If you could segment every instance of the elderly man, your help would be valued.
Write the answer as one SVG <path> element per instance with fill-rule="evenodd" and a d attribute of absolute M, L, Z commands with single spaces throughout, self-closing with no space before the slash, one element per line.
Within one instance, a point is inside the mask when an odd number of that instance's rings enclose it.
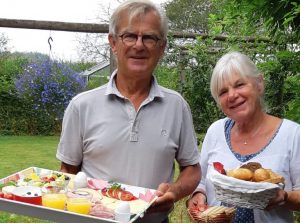
<path fill-rule="evenodd" d="M 78 95 L 70 103 L 65 113 L 61 138 L 58 146 L 57 157 L 61 162 L 61 171 L 77 174 L 78 171 L 83 171 L 90 177 L 123 183 L 148 188 L 157 189 L 159 197 L 140 222 L 169 222 L 167 217 L 175 202 L 188 195 L 195 189 L 199 182 L 201 174 L 196 139 L 193 127 L 191 112 L 187 103 L 177 92 L 159 86 L 152 73 L 163 55 L 166 46 L 167 26 L 167 20 L 162 10 L 150 1 L 144 0 L 130 0 L 123 3 L 115 10 L 110 21 L 110 29 L 108 37 L 111 48 L 117 59 L 117 69 L 112 74 L 109 82 L 105 85 Z M 180 167 L 180 173 L 177 179 L 173 182 L 175 159 Z"/>

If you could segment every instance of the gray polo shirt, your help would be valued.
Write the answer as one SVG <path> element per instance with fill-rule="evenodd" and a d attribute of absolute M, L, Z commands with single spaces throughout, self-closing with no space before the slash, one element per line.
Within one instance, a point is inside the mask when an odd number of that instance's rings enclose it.
<path fill-rule="evenodd" d="M 148 98 L 142 104 L 137 112 L 129 100 L 122 96 L 116 87 L 114 80 L 116 70 L 106 85 L 82 93 L 73 98 L 65 112 L 60 140 L 56 156 L 60 160 L 68 164 L 78 166 L 82 163 L 82 170 L 90 177 L 155 189 L 163 182 L 172 182 L 174 171 L 174 160 L 176 159 L 181 167 L 196 164 L 199 160 L 196 139 L 193 126 L 191 113 L 188 105 L 181 95 L 174 91 L 159 86 L 154 77 Z"/>

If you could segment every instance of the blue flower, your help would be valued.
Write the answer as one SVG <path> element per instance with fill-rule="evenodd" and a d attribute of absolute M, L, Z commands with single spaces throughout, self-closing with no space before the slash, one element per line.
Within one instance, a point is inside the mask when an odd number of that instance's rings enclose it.
<path fill-rule="evenodd" d="M 85 83 L 83 78 L 82 78 L 65 63 L 61 63 L 56 61 L 47 60 L 40 63 L 34 63 L 27 65 L 24 70 L 24 73 L 20 74 L 17 79 L 15 83 L 16 88 L 17 92 L 20 97 L 32 102 L 33 109 L 38 110 L 44 111 L 48 114 L 52 115 L 56 119 L 62 119 L 64 111 L 72 98 L 77 94 L 85 89 Z"/>

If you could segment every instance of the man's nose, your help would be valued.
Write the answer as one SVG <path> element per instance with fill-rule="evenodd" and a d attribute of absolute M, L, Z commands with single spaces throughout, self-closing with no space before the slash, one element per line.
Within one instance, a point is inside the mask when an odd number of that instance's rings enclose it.
<path fill-rule="evenodd" d="M 144 47 L 143 38 L 143 36 L 138 36 L 136 42 L 135 46 L 138 47 Z"/>

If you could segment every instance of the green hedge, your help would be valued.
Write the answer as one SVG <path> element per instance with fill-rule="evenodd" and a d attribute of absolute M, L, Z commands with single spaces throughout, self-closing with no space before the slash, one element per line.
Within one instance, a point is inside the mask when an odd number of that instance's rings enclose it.
<path fill-rule="evenodd" d="M 39 112 L 32 109 L 31 105 L 25 101 L 18 98 L 15 94 L 2 91 L 0 93 L 0 135 L 52 135 L 60 133 L 60 121 L 56 120 L 44 113 Z"/>

